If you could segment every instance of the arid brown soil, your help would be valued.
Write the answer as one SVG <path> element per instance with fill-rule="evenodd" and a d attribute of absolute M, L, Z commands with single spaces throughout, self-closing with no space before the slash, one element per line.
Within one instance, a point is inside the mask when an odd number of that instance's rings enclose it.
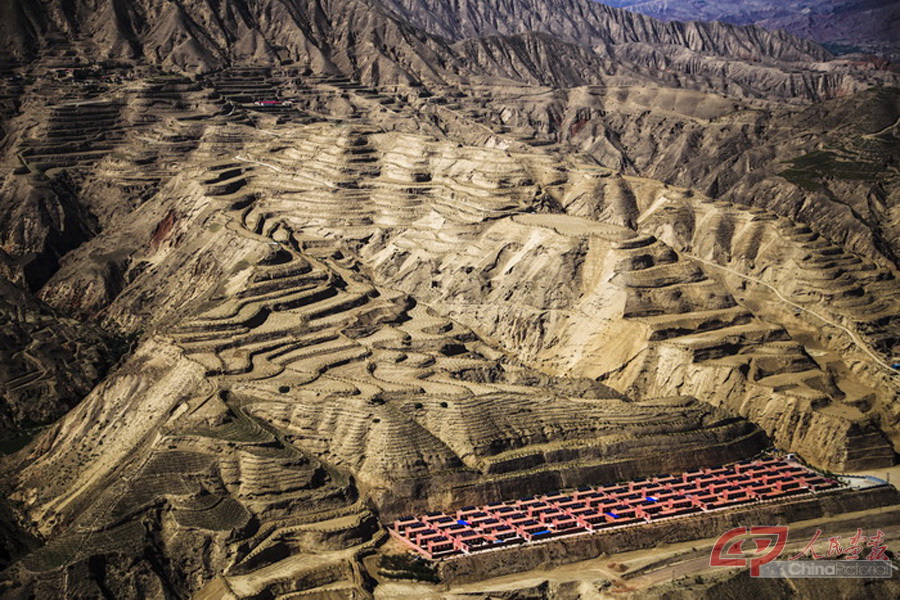
<path fill-rule="evenodd" d="M 784 34 L 717 24 L 667 24 L 581 0 L 516 0 L 504 3 L 385 0 L 174 2 L 13 1 L 0 9 L 0 118 L 0 426 L 12 452 L 1 460 L 2 595 L 11 598 L 388 598 L 399 582 L 379 581 L 368 565 L 390 549 L 382 523 L 404 514 L 727 463 L 775 446 L 819 468 L 840 472 L 891 469 L 900 447 L 898 265 L 900 250 L 897 144 L 900 95 L 895 74 L 831 60 L 822 47 Z M 586 582 L 556 588 L 538 581 L 534 597 L 597 598 Z M 404 593 L 457 594 L 448 585 L 404 588 Z M 739 585 L 726 578 L 700 595 Z"/>

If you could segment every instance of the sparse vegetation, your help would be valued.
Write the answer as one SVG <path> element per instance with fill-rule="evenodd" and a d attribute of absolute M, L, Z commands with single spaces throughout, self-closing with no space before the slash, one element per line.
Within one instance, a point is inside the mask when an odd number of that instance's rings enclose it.
<path fill-rule="evenodd" d="M 825 60 L 819 48 L 801 44 L 780 64 L 785 36 L 760 40 L 716 25 L 697 53 L 669 28 L 633 28 L 632 16 L 587 3 L 573 22 L 539 5 L 521 36 L 482 36 L 477 28 L 516 19 L 510 3 L 469 3 L 471 16 L 434 23 L 447 44 L 421 29 L 434 16 L 419 3 L 399 3 L 387 20 L 375 2 L 334 2 L 266 13 L 265 3 L 242 3 L 241 22 L 260 23 L 249 38 L 204 2 L 187 2 L 143 20 L 144 4 L 105 20 L 86 0 L 69 0 L 70 9 L 29 12 L 33 58 L 0 52 L 0 114 L 7 162 L 17 175 L 2 176 L 0 267 L 16 295 L 0 304 L 0 422 L 28 426 L 0 440 L 0 452 L 12 451 L 77 404 L 19 455 L 5 458 L 0 537 L 20 536 L 13 524 L 42 534 L 8 573 L 19 597 L 119 595 L 163 589 L 183 596 L 288 598 L 385 596 L 453 581 L 468 563 L 494 577 L 523 567 L 528 554 L 508 535 L 462 507 L 518 497 L 542 499 L 557 484 L 574 499 L 581 485 L 707 466 L 747 455 L 769 444 L 762 422 L 778 444 L 847 472 L 894 458 L 885 401 L 828 361 L 812 360 L 804 326 L 824 328 L 812 311 L 851 326 L 874 350 L 887 352 L 896 307 L 890 271 L 875 259 L 896 246 L 892 226 L 871 225 L 896 191 L 896 91 L 851 93 L 890 73 L 809 68 L 807 59 Z M 662 564 L 625 553 L 647 541 L 601 513 L 596 520 L 615 527 L 610 577 L 618 591 L 641 594 L 644 567 Z M 649 515 L 671 510 L 683 521 L 637 524 L 658 542 L 705 534 L 687 507 L 635 499 Z M 577 558 L 580 542 L 561 536 L 532 554 L 541 567 Z M 481 546 L 455 563 L 423 559 L 397 538 L 405 531 L 431 556 Z M 679 583 L 715 584 L 692 556 Z M 842 235 L 845 211 L 873 218 L 858 235 Z M 784 311 L 751 275 L 796 295 Z M 826 191 L 832 199 L 806 195 L 784 181 L 767 195 L 773 171 L 806 189 Z M 752 509 L 781 522 L 792 516 L 774 501 Z M 528 511 L 542 527 L 571 530 L 553 514 Z M 867 375 L 866 355 L 855 354 L 849 375 Z M 661 488 L 629 486 L 608 509 L 638 491 L 656 494 Z M 609 580 L 579 582 L 580 593 L 612 586 Z M 405 517 L 444 507 L 447 519 Z M 0 541 L 0 568 L 14 554 Z M 469 524 L 482 536 L 453 538 Z M 549 581 L 545 596 L 570 592 Z M 371 575 L 393 584 L 376 592 Z M 21 323 L 20 340 L 4 342 Z"/>
<path fill-rule="evenodd" d="M 404 554 L 398 555 L 382 555 L 378 562 L 378 573 L 385 578 L 414 580 L 437 584 L 440 581 L 432 563 L 421 557 Z"/>
<path fill-rule="evenodd" d="M 111 336 L 110 341 L 111 358 L 113 363 L 119 362 L 131 355 L 134 351 L 144 332 L 140 329 L 127 333 L 120 333 Z"/>
<path fill-rule="evenodd" d="M 5 430 L 0 430 L 0 454 L 11 454 L 25 447 L 46 425 L 41 425 L 26 421 L 20 428 Z"/>
<path fill-rule="evenodd" d="M 861 160 L 848 160 L 840 157 L 833 151 L 816 151 L 788 161 L 792 166 L 778 174 L 792 183 L 808 191 L 821 191 L 825 189 L 823 179 L 830 178 L 849 180 L 877 181 L 883 173 L 883 168 L 874 163 Z"/>

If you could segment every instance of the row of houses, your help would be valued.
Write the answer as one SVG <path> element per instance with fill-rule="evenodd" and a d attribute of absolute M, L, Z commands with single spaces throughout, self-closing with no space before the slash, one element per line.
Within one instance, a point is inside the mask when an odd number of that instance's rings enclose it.
<path fill-rule="evenodd" d="M 417 517 L 409 516 L 396 520 L 389 528 L 391 535 L 416 551 L 431 559 L 436 559 L 546 540 L 562 536 L 600 532 L 604 530 L 798 495 L 820 492 L 839 487 L 839 483 L 786 458 L 772 457 L 719 467 L 689 471 L 681 474 L 639 479 L 607 486 L 587 487 L 568 492 L 558 492 L 479 506 L 468 506 L 451 513 L 435 511 Z"/>

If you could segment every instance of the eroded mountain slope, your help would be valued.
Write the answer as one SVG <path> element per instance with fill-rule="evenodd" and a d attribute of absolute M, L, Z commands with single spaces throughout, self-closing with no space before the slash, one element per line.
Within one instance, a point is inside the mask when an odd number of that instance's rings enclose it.
<path fill-rule="evenodd" d="M 598 477 L 618 478 L 708 461 L 723 461 L 757 451 L 766 443 L 762 433 L 747 422 L 687 397 L 634 401 L 592 380 L 559 380 L 516 364 L 466 329 L 438 316 L 405 295 L 372 285 L 363 268 L 326 237 L 298 230 L 272 210 L 292 201 L 297 215 L 303 213 L 304 186 L 293 179 L 294 198 L 247 200 L 250 189 L 288 183 L 259 175 L 263 164 L 233 176 L 235 162 L 210 161 L 183 192 L 182 207 L 192 213 L 194 237 L 162 239 L 163 255 L 135 276 L 123 295 L 154 287 L 162 307 L 180 286 L 157 287 L 158 272 L 189 273 L 210 256 L 222 270 L 216 279 L 193 281 L 195 297 L 181 308 L 182 318 L 158 322 L 129 361 L 17 460 L 15 505 L 49 543 L 20 562 L 15 575 L 33 591 L 66 584 L 69 570 L 88 569 L 77 581 L 82 594 L 112 581 L 139 592 L 187 594 L 222 574 L 240 597 L 269 589 L 296 592 L 327 586 L 364 591 L 357 560 L 380 538 L 372 507 L 384 518 L 411 510 L 580 484 Z M 178 567 L 166 568 L 147 561 L 127 572 L 113 561 L 102 575 L 92 571 L 91 556 L 127 553 L 128 547 L 163 553 Z M 307 141 L 324 140 L 358 159 L 367 155 L 358 130 L 318 128 L 321 138 L 308 131 Z M 314 171 L 301 171 L 291 176 L 309 179 Z M 225 182 L 245 181 L 239 192 Z M 125 302 L 109 314 L 127 311 Z"/>
<path fill-rule="evenodd" d="M 805 0 L 777 3 L 766 0 L 745 1 L 740 3 L 685 0 L 678 1 L 656 0 L 611 0 L 606 3 L 665 20 L 691 21 L 695 20 L 706 21 L 719 20 L 739 25 L 756 24 L 770 30 L 784 30 L 801 37 L 832 46 L 843 52 L 873 52 L 896 62 L 898 49 L 893 29 L 897 21 L 898 9 L 896 2 L 880 0 L 832 0 L 812 2 Z"/>
<path fill-rule="evenodd" d="M 863 88 L 893 76 L 823 62 L 821 50 L 785 36 L 718 26 L 672 26 L 593 6 L 583 26 L 540 11 L 522 18 L 529 3 L 455 3 L 469 12 L 452 31 L 440 32 L 431 14 L 389 13 L 373 2 L 213 2 L 16 4 L 21 46 L 3 58 L 3 149 L 0 224 L 4 277 L 41 299 L 7 312 L 27 343 L 43 339 L 51 348 L 111 331 L 138 339 L 137 348 L 70 413 L 1 465 L 11 509 L 1 511 L 4 532 L 18 526 L 40 544 L 3 573 L 12 597 L 110 594 L 123 597 L 370 597 L 373 583 L 362 562 L 386 534 L 379 522 L 408 511 L 465 504 L 713 464 L 752 455 L 772 442 L 819 466 L 842 470 L 893 465 L 898 433 L 896 353 L 896 90 Z M 76 381 L 91 382 L 92 354 L 77 347 L 60 359 Z M 35 377 L 46 390 L 62 370 Z"/>

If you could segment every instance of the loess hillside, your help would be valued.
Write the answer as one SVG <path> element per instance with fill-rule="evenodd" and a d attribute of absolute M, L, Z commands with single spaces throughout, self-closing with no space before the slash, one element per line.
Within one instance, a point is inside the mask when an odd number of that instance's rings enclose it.
<path fill-rule="evenodd" d="M 224 598 L 384 598 L 365 561 L 386 541 L 385 522 L 406 514 L 723 464 L 775 447 L 836 473 L 893 466 L 900 448 L 900 318 L 899 91 L 895 74 L 835 62 L 823 48 L 781 32 L 704 23 L 665 23 L 588 1 L 447 2 L 427 0 L 43 2 L 13 0 L 2 7 L 0 202 L 0 424 L 12 452 L 3 458 L 0 524 L 13 541 L 0 548 L 3 597 Z"/>

